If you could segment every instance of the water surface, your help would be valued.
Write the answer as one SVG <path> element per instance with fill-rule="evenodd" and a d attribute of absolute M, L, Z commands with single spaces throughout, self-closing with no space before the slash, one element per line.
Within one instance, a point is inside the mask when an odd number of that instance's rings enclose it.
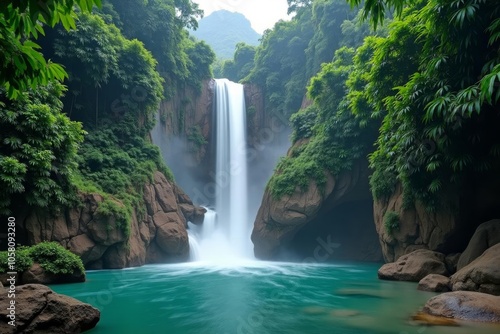
<path fill-rule="evenodd" d="M 376 274 L 379 264 L 331 264 L 327 265 L 253 262 L 217 264 L 197 262 L 184 264 L 152 265 L 122 270 L 88 271 L 86 283 L 50 286 L 57 292 L 67 294 L 101 309 L 101 320 L 91 334 L 118 333 L 218 334 L 296 334 L 329 333 L 350 334 L 373 333 L 396 334 L 499 333 L 491 328 L 465 328 L 423 327 L 410 323 L 409 316 L 435 294 L 416 290 L 416 284 L 378 280 Z"/>

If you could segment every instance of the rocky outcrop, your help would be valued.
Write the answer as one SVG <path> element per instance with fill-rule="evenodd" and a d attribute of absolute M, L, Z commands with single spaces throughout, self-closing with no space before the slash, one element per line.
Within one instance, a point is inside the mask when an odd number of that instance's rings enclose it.
<path fill-rule="evenodd" d="M 411 209 L 404 209 L 403 190 L 399 184 L 393 194 L 389 198 L 374 200 L 374 217 L 376 229 L 378 234 L 384 257 L 386 262 L 392 262 L 401 256 L 419 248 L 434 250 L 442 252 L 446 250 L 448 245 L 453 242 L 453 238 L 459 228 L 459 220 L 455 213 L 450 209 L 443 209 L 445 208 L 451 208 L 458 200 L 457 196 L 452 194 L 448 198 L 448 203 L 444 205 L 442 210 L 435 212 L 430 212 L 420 203 L 415 203 L 415 207 Z M 399 225 L 397 229 L 388 230 L 385 226 L 385 218 L 387 212 L 394 212 L 399 218 Z"/>
<path fill-rule="evenodd" d="M 164 175 L 159 172 L 155 172 L 152 182 L 145 185 L 144 194 L 145 212 L 141 214 L 133 213 L 131 219 L 129 232 L 118 223 L 114 216 L 107 216 L 100 213 L 98 209 L 105 199 L 97 194 L 81 194 L 80 198 L 82 205 L 73 207 L 60 215 L 53 217 L 43 213 L 33 212 L 19 224 L 20 231 L 18 235 L 25 238 L 25 244 L 34 244 L 44 241 L 56 241 L 74 253 L 80 256 L 86 268 L 96 269 L 107 268 L 120 268 L 143 265 L 147 263 L 180 261 L 187 260 L 189 255 L 189 243 L 186 229 L 188 220 L 199 222 L 203 220 L 204 209 L 194 206 L 188 196 L 178 187 L 166 179 Z"/>
<path fill-rule="evenodd" d="M 310 180 L 307 190 L 296 188 L 294 193 L 280 198 L 273 198 L 267 189 L 265 193 L 255 221 L 252 236 L 252 240 L 254 244 L 254 253 L 258 258 L 267 259 L 274 259 L 279 258 L 281 253 L 285 253 L 287 257 L 295 251 L 297 260 L 303 259 L 318 262 L 336 259 L 348 260 L 381 261 L 381 254 L 371 215 L 371 197 L 368 187 L 368 167 L 361 162 L 356 164 L 351 171 L 341 173 L 336 178 L 326 172 L 326 184 L 320 189 L 314 181 Z M 359 214 L 369 212 L 367 217 Z M 366 201 L 368 210 L 364 210 Z"/>
<path fill-rule="evenodd" d="M 441 318 L 452 320 L 483 322 L 500 323 L 500 297 L 490 295 L 478 292 L 458 291 L 460 292 L 447 292 L 434 297 L 427 301 L 422 310 L 422 313 Z"/>
<path fill-rule="evenodd" d="M 378 277 L 381 279 L 418 282 L 428 275 L 431 274 L 436 274 L 446 276 L 448 273 L 445 263 L 445 256 L 440 253 L 422 249 L 421 249 L 400 257 L 396 262 L 384 264 L 378 271 Z"/>
<path fill-rule="evenodd" d="M 500 244 L 496 244 L 485 251 L 484 253 L 469 264 L 461 269 L 451 277 L 451 283 L 453 291 L 460 290 L 477 291 L 500 296 Z"/>
<path fill-rule="evenodd" d="M 17 287 L 14 307 L 15 311 L 12 312 L 11 299 L 4 293 L 0 294 L 0 332 L 5 334 L 24 333 L 48 333 L 55 334 L 80 333 L 94 328 L 100 319 L 100 311 L 88 304 L 83 303 L 73 298 L 53 292 L 51 289 L 43 285 L 35 284 L 28 284 Z M 14 325 L 8 324 L 11 320 Z"/>
<path fill-rule="evenodd" d="M 57 275 L 46 272 L 38 263 L 34 263 L 29 269 L 23 272 L 19 281 L 18 279 L 18 284 L 27 284 L 31 283 L 40 284 L 52 284 L 73 283 L 84 282 L 86 278 L 85 272 L 81 272 L 80 270 L 76 271 L 71 274 L 57 274 Z"/>
<path fill-rule="evenodd" d="M 461 255 L 458 261 L 457 270 L 459 270 L 463 268 L 480 256 L 488 249 L 496 244 L 500 243 L 500 219 L 495 219 L 489 221 L 482 224 L 477 228 L 468 245 L 464 252 Z"/>
<path fill-rule="evenodd" d="M 375 223 L 386 262 L 391 262 L 401 256 L 419 248 L 428 249 L 446 254 L 456 253 L 464 251 L 478 226 L 485 221 L 500 217 L 500 180 L 496 173 L 482 174 L 470 174 L 459 188 L 448 187 L 440 192 L 438 205 L 432 213 L 423 204 L 418 201 L 411 203 L 405 201 L 402 186 L 398 184 L 390 196 L 374 200 L 374 213 Z M 485 241 L 488 235 L 494 235 L 495 231 L 488 232 L 484 229 L 478 232 L 477 250 L 470 249 L 463 257 L 458 266 L 458 270 L 475 257 L 480 255 L 487 247 L 492 245 L 493 239 L 489 240 L 488 246 Z M 399 228 L 388 230 L 385 226 L 385 218 L 388 213 L 396 214 L 399 219 Z"/>
<path fill-rule="evenodd" d="M 275 200 L 267 190 L 264 196 L 262 203 L 257 215 L 251 238 L 254 245 L 254 252 L 256 257 L 261 258 L 272 258 L 278 250 L 280 246 L 289 242 L 302 227 L 316 217 L 326 197 L 331 194 L 335 186 L 335 181 L 331 175 L 328 175 L 326 184 L 324 190 L 320 190 L 315 181 L 310 181 L 308 188 L 304 191 L 298 187 L 292 195 L 287 195 Z"/>
<path fill-rule="evenodd" d="M 445 292 L 450 291 L 450 278 L 442 275 L 434 274 L 429 274 L 419 281 L 417 288 L 418 290 L 436 292 Z"/>

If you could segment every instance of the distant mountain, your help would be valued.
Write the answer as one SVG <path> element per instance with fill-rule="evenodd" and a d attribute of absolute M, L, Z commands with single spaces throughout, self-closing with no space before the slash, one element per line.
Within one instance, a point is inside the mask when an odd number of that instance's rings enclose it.
<path fill-rule="evenodd" d="M 199 21 L 199 28 L 195 31 L 190 31 L 190 34 L 194 36 L 198 39 L 203 40 L 212 47 L 218 58 L 227 59 L 232 59 L 235 49 L 236 44 L 240 42 L 255 46 L 259 43 L 258 41 L 261 36 L 252 28 L 249 20 L 242 14 L 223 10 L 214 12 Z"/>

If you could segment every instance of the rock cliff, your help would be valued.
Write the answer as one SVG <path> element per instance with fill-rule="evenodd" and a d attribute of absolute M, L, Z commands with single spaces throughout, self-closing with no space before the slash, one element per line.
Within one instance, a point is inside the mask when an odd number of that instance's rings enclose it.
<path fill-rule="evenodd" d="M 441 205 L 435 212 L 431 212 L 419 202 L 413 203 L 411 208 L 405 208 L 402 187 L 398 184 L 392 195 L 386 198 L 374 200 L 374 215 L 375 223 L 386 262 L 392 262 L 401 256 L 421 248 L 437 251 L 446 254 L 455 253 L 464 251 L 476 228 L 483 222 L 500 216 L 500 195 L 498 191 L 500 181 L 495 176 L 489 177 L 485 174 L 481 178 L 473 179 L 459 189 L 451 189 L 441 197 Z M 390 211 L 398 217 L 398 228 L 389 231 L 386 226 L 386 215 Z M 486 243 L 474 251 L 478 257 L 486 248 Z"/>
<path fill-rule="evenodd" d="M 312 179 L 306 191 L 297 188 L 292 195 L 286 195 L 279 199 L 273 198 L 267 189 L 264 195 L 261 206 L 255 221 L 252 236 L 255 256 L 264 259 L 294 258 L 298 260 L 302 260 L 318 262 L 336 259 L 368 261 L 380 261 L 382 256 L 373 224 L 371 197 L 368 187 L 368 167 L 360 160 L 352 169 L 335 177 L 327 173 L 327 181 L 323 189 L 319 189 L 316 183 Z"/>
<path fill-rule="evenodd" d="M 46 213 L 32 212 L 19 221 L 19 238 L 27 244 L 34 244 L 44 241 L 56 241 L 74 253 L 80 256 L 86 268 L 92 269 L 113 268 L 120 268 L 143 265 L 147 263 L 170 262 L 187 260 L 189 256 L 189 243 L 186 229 L 188 220 L 198 222 L 203 219 L 204 209 L 194 206 L 188 196 L 177 186 L 167 180 L 163 174 L 156 172 L 152 181 L 144 186 L 144 202 L 145 208 L 143 213 L 133 212 L 131 219 L 129 233 L 117 223 L 114 216 L 106 216 L 99 214 L 98 207 L 104 200 L 100 194 L 80 194 L 81 205 L 71 208 L 60 214 L 53 216 Z"/>

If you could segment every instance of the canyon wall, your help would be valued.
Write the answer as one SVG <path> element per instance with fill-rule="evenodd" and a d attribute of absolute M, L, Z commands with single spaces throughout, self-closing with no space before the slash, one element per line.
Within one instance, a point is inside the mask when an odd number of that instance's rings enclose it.
<path fill-rule="evenodd" d="M 203 220 L 205 209 L 194 206 L 191 200 L 178 186 L 167 180 L 163 174 L 156 172 L 152 181 L 144 186 L 144 212 L 132 212 L 129 228 L 125 228 L 122 222 L 118 222 L 114 215 L 101 214 L 98 208 L 104 202 L 104 198 L 98 194 L 79 194 L 81 204 L 59 213 L 33 212 L 24 217 L 18 217 L 18 240 L 24 244 L 34 244 L 44 241 L 56 241 L 74 253 L 80 256 L 87 269 L 115 269 L 127 267 L 139 266 L 149 263 L 179 262 L 189 260 L 189 243 L 186 229 L 188 220 L 198 223 Z M 121 205 L 120 201 L 114 204 Z"/>

